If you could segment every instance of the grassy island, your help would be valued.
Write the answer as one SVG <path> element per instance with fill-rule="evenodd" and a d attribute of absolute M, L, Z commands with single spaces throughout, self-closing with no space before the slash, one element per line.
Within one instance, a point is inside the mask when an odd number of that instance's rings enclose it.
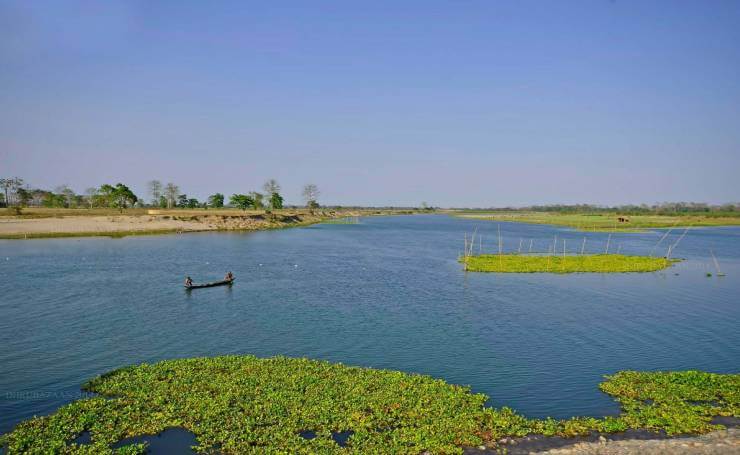
<path fill-rule="evenodd" d="M 352 367 L 320 361 L 279 357 L 262 359 L 251 356 L 227 356 L 166 361 L 120 369 L 91 380 L 83 387 L 102 396 L 82 399 L 61 408 L 54 414 L 25 421 L 0 439 L 8 453 L 144 453 L 145 444 L 131 444 L 113 448 L 115 443 L 131 436 L 159 433 L 170 427 L 182 427 L 197 436 L 198 452 L 241 453 L 438 453 L 462 453 L 462 447 L 490 443 L 506 436 L 515 437 L 530 434 L 573 436 L 593 431 L 614 432 L 635 428 L 665 431 L 669 434 L 708 432 L 723 427 L 709 423 L 713 415 L 740 416 L 740 376 L 691 371 L 667 373 L 622 372 L 607 378 L 600 388 L 620 401 L 624 412 L 618 417 L 531 420 L 507 408 L 484 408 L 485 396 L 431 377 L 392 371 Z M 342 446 L 331 437 L 341 431 L 350 436 Z M 74 442 L 83 432 L 89 432 L 89 442 Z"/>
<path fill-rule="evenodd" d="M 459 261 L 466 266 L 466 270 L 479 272 L 516 273 L 533 273 L 537 272 L 556 273 L 575 273 L 580 272 L 603 273 L 650 272 L 665 269 L 679 260 L 675 259 L 668 259 L 661 257 L 637 256 L 613 254 L 573 255 L 539 255 L 510 253 L 501 255 L 493 254 L 461 257 Z"/>

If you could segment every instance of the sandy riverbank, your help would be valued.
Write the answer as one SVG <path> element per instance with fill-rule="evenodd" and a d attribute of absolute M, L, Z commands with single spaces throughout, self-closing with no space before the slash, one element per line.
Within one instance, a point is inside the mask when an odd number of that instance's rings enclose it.
<path fill-rule="evenodd" d="M 653 433 L 643 430 L 630 430 L 624 433 L 604 434 L 595 434 L 570 438 L 556 436 L 550 437 L 536 435 L 519 438 L 505 438 L 489 447 L 469 448 L 463 452 L 467 455 L 482 455 L 504 453 L 511 455 L 540 454 L 567 455 L 604 455 L 687 454 L 740 454 L 740 429 L 736 427 L 738 418 L 721 418 L 730 422 L 728 428 L 700 435 L 682 435 L 674 437 L 666 437 L 664 433 Z"/>
<path fill-rule="evenodd" d="M 740 429 L 727 429 L 694 437 L 653 440 L 627 440 L 613 441 L 604 438 L 598 442 L 583 442 L 567 447 L 546 451 L 540 453 L 563 455 L 611 455 L 634 454 L 644 455 L 675 454 L 740 454 Z"/>
<path fill-rule="evenodd" d="M 40 218 L 6 217 L 0 218 L 0 238 L 24 238 L 107 235 L 128 235 L 156 233 L 243 230 L 262 230 L 310 224 L 333 218 L 354 215 L 354 213 L 324 212 L 315 213 L 299 213 L 228 215 L 219 214 L 177 215 L 131 215 L 109 216 L 67 216 Z"/>

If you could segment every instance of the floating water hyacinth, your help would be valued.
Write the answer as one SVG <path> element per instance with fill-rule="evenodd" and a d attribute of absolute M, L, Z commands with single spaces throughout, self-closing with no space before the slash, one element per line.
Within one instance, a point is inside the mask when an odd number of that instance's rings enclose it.
<path fill-rule="evenodd" d="M 210 358 L 180 359 L 119 369 L 89 381 L 83 388 L 101 395 L 76 401 L 47 416 L 31 418 L 0 439 L 8 453 L 114 453 L 145 453 L 146 447 L 137 436 L 159 434 L 170 428 L 182 428 L 197 438 L 196 451 L 206 453 L 403 453 L 462 453 L 462 447 L 493 443 L 503 437 L 517 437 L 532 434 L 572 436 L 593 432 L 620 432 L 629 429 L 663 430 L 668 434 L 701 433 L 723 428 L 710 422 L 715 415 L 740 417 L 740 375 L 697 372 L 618 372 L 599 386 L 621 403 L 623 412 L 619 417 L 576 417 L 566 420 L 528 419 L 507 408 L 496 409 L 483 407 L 487 397 L 431 377 L 386 370 L 352 367 L 315 360 L 279 357 L 262 359 L 251 356 L 226 356 Z"/>

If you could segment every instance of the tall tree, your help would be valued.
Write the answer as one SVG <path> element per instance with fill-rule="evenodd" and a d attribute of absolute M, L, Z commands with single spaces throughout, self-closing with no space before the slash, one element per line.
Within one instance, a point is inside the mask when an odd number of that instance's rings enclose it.
<path fill-rule="evenodd" d="M 268 198 L 272 196 L 273 194 L 278 193 L 280 192 L 281 188 L 278 182 L 274 179 L 270 179 L 264 183 L 263 188 L 264 192 L 267 194 Z"/>
<path fill-rule="evenodd" d="M 220 193 L 216 193 L 208 197 L 208 203 L 211 207 L 218 208 L 222 208 L 224 204 L 224 195 Z"/>
<path fill-rule="evenodd" d="M 4 198 L 5 204 L 8 208 L 10 205 L 10 199 L 9 195 L 10 189 L 12 186 L 12 179 L 8 179 L 4 178 L 0 180 L 0 187 L 2 187 L 4 191 Z"/>
<path fill-rule="evenodd" d="M 230 198 L 229 203 L 233 206 L 237 207 L 243 210 L 245 210 L 250 207 L 254 207 L 254 200 L 250 196 L 242 194 L 233 194 Z"/>
<path fill-rule="evenodd" d="M 64 184 L 56 188 L 54 191 L 64 198 L 65 202 L 64 206 L 68 208 L 72 207 L 74 205 L 75 197 L 75 193 L 68 185 Z"/>
<path fill-rule="evenodd" d="M 19 206 L 27 206 L 29 202 L 32 198 L 32 194 L 31 191 L 21 187 L 16 190 L 16 192 L 18 199 L 17 201 Z"/>
<path fill-rule="evenodd" d="M 0 179 L 0 187 L 4 188 L 5 196 L 6 206 L 10 206 L 15 203 L 15 199 L 16 198 L 12 197 L 17 190 L 22 187 L 24 182 L 21 178 L 17 177 L 8 178 Z"/>
<path fill-rule="evenodd" d="M 269 203 L 270 209 L 277 209 L 282 208 L 282 197 L 278 194 L 281 188 L 278 182 L 274 179 L 270 179 L 264 183 L 263 188 Z M 278 207 L 274 204 L 279 201 Z"/>
<path fill-rule="evenodd" d="M 177 200 L 177 206 L 181 208 L 186 208 L 188 204 L 188 199 L 186 194 L 179 194 Z"/>
<path fill-rule="evenodd" d="M 318 204 L 317 200 L 320 193 L 316 184 L 306 184 L 303 189 L 302 194 L 308 208 L 317 208 Z"/>
<path fill-rule="evenodd" d="M 179 194 L 179 187 L 173 183 L 167 183 L 164 190 L 165 196 L 167 200 L 167 208 L 172 208 L 176 204 L 177 198 Z"/>
<path fill-rule="evenodd" d="M 47 192 L 43 190 L 39 189 L 36 189 L 31 191 L 31 203 L 36 206 L 41 206 L 45 197 Z"/>
<path fill-rule="evenodd" d="M 107 184 L 101 185 L 99 192 L 100 197 L 108 207 L 114 207 L 118 208 L 122 211 L 130 205 L 133 206 L 138 201 L 138 197 L 125 185 L 121 183 L 118 183 L 114 186 Z"/>
<path fill-rule="evenodd" d="M 270 203 L 271 209 L 282 209 L 283 207 L 283 198 L 279 193 L 275 192 L 276 193 L 272 193 L 272 195 L 270 199 Z"/>
<path fill-rule="evenodd" d="M 90 208 L 91 209 L 93 208 L 95 201 L 95 200 L 98 195 L 99 191 L 98 189 L 94 187 L 90 187 L 85 190 L 85 195 Z"/>
<path fill-rule="evenodd" d="M 24 183 L 24 180 L 16 176 L 13 180 L 13 190 L 17 198 L 17 196 L 18 190 L 21 189 Z"/>
<path fill-rule="evenodd" d="M 118 183 L 114 188 L 112 195 L 114 201 L 114 205 L 122 211 L 130 205 L 132 206 L 138 201 L 138 197 L 125 185 Z"/>
<path fill-rule="evenodd" d="M 65 206 L 66 201 L 62 195 L 51 192 L 47 192 L 42 203 L 43 207 L 61 208 Z"/>
<path fill-rule="evenodd" d="M 152 180 L 148 182 L 148 186 L 149 194 L 152 198 L 152 205 L 156 206 L 159 202 L 160 197 L 162 194 L 162 183 L 158 180 Z"/>
<path fill-rule="evenodd" d="M 253 191 L 249 193 L 249 195 L 253 200 L 253 205 L 255 209 L 263 209 L 264 207 L 264 196 L 263 194 L 258 192 Z"/>
<path fill-rule="evenodd" d="M 114 196 L 115 188 L 108 184 L 103 184 L 99 189 L 98 194 L 99 192 L 99 197 L 101 204 L 108 207 L 112 207 L 114 203 Z"/>

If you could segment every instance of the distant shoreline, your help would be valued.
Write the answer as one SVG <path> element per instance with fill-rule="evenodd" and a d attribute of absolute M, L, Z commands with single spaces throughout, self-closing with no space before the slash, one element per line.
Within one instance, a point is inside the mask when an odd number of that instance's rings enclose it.
<path fill-rule="evenodd" d="M 514 222 L 568 227 L 582 232 L 620 232 L 627 233 L 644 232 L 648 230 L 665 228 L 682 229 L 697 227 L 717 227 L 736 226 L 740 225 L 740 213 L 736 216 L 709 216 L 696 214 L 678 215 L 659 215 L 655 214 L 639 215 L 624 215 L 617 213 L 576 213 L 497 211 L 449 211 L 449 214 L 465 219 L 501 222 Z"/>

